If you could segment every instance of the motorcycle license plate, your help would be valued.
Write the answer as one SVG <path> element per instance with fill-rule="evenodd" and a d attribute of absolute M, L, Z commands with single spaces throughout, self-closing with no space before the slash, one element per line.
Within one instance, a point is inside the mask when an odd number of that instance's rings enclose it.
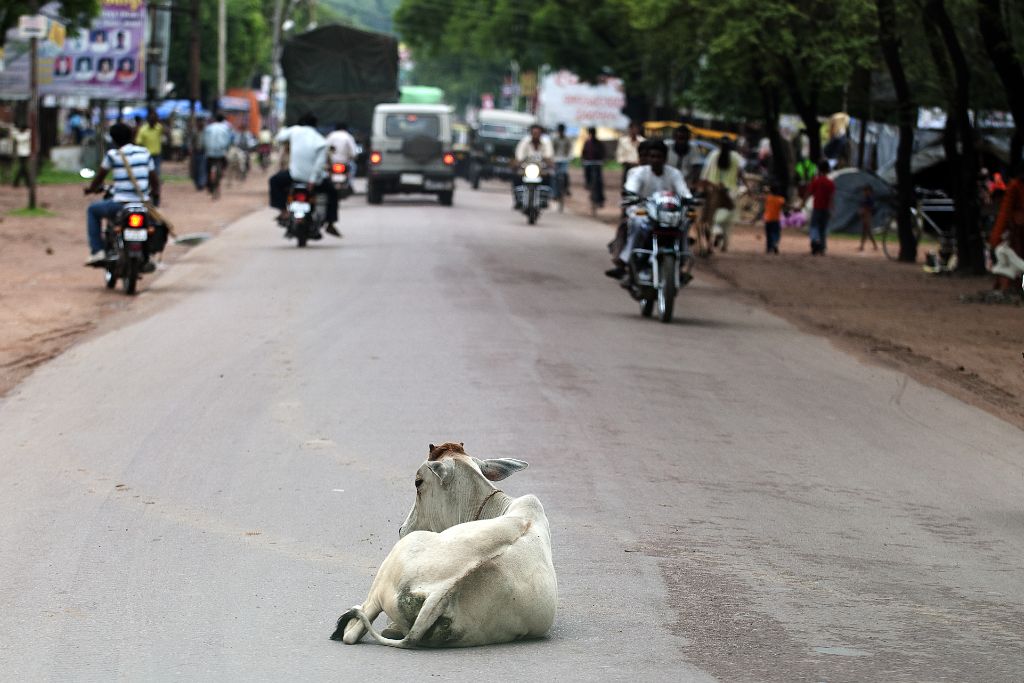
<path fill-rule="evenodd" d="M 423 174 L 407 173 L 402 173 L 400 176 L 399 181 L 401 185 L 423 185 Z"/>
<path fill-rule="evenodd" d="M 304 215 L 310 211 L 310 204 L 306 202 L 293 201 L 289 206 L 289 212 Z"/>
<path fill-rule="evenodd" d="M 332 174 L 332 183 L 343 183 L 347 182 L 347 174 Z"/>
<path fill-rule="evenodd" d="M 148 238 L 148 231 L 144 228 L 140 228 L 138 229 L 124 229 L 123 234 L 124 240 L 128 242 L 145 242 Z"/>
<path fill-rule="evenodd" d="M 538 184 L 542 182 L 542 179 L 538 177 L 539 178 L 527 178 L 523 178 L 524 183 L 533 184 Z"/>

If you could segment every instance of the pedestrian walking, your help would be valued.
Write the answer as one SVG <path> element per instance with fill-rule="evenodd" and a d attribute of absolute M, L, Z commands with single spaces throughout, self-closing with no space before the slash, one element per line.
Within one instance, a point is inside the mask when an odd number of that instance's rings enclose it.
<path fill-rule="evenodd" d="M 197 119 L 195 129 L 191 132 L 190 143 L 190 170 L 195 189 L 201 191 L 205 189 L 207 181 L 207 173 L 206 158 L 202 140 L 206 123 L 201 119 Z"/>
<path fill-rule="evenodd" d="M 616 150 L 616 161 L 620 163 L 622 167 L 622 184 L 624 187 L 628 171 L 639 164 L 639 145 L 645 139 L 640 133 L 640 125 L 635 122 L 630 122 L 627 133 L 619 138 Z"/>
<path fill-rule="evenodd" d="M 588 137 L 581 151 L 581 159 L 584 171 L 585 182 L 590 194 L 592 212 L 604 206 L 605 200 L 603 174 L 603 165 L 605 158 L 605 149 L 602 143 L 597 138 L 596 128 L 590 127 L 588 131 Z"/>
<path fill-rule="evenodd" d="M 763 219 L 765 227 L 766 254 L 779 254 L 779 246 L 781 234 L 781 224 L 782 212 L 786 202 L 781 190 L 777 185 L 772 185 L 765 194 Z"/>
<path fill-rule="evenodd" d="M 870 239 L 874 250 L 878 251 L 878 246 L 873 235 L 875 204 L 875 199 L 871 185 L 865 184 L 862 189 L 862 196 L 860 200 L 859 212 L 862 226 L 862 231 L 859 249 L 860 253 L 865 250 L 865 244 L 866 240 Z"/>
<path fill-rule="evenodd" d="M 13 187 L 18 187 L 23 179 L 27 188 L 29 184 L 29 163 L 31 154 L 32 136 L 31 131 L 26 128 L 15 128 L 12 134 L 17 162 L 17 168 L 12 182 Z"/>
<path fill-rule="evenodd" d="M 4 124 L 0 124 L 0 182 L 7 183 L 7 177 L 12 168 L 14 155 L 13 129 L 8 127 Z"/>
<path fill-rule="evenodd" d="M 828 177 L 829 167 L 829 161 L 823 160 L 818 163 L 818 175 L 813 179 L 808 187 L 808 194 L 812 202 L 812 212 L 809 232 L 811 251 L 811 255 L 824 255 L 827 247 L 827 228 L 835 192 L 835 183 Z"/>

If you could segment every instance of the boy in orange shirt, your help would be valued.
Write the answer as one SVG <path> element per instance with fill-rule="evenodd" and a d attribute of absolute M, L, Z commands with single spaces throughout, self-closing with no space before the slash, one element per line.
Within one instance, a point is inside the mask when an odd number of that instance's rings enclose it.
<path fill-rule="evenodd" d="M 765 226 L 766 253 L 778 254 L 781 231 L 781 214 L 786 201 L 778 187 L 773 185 L 769 190 L 764 199 L 764 211 L 763 218 Z"/>

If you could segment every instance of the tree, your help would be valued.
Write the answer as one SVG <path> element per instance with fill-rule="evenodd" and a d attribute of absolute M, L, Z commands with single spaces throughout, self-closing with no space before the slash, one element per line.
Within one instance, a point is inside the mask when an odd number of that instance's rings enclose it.
<path fill-rule="evenodd" d="M 943 138 L 943 143 L 951 178 L 956 211 L 955 215 L 958 259 L 958 271 L 976 274 L 985 272 L 984 246 L 980 233 L 979 210 L 975 185 L 978 171 L 978 160 L 974 127 L 971 120 L 970 69 L 962 44 L 947 10 L 944 0 L 926 0 L 922 13 L 936 68 L 946 86 L 948 98 L 947 123 Z"/>
<path fill-rule="evenodd" d="M 1024 149 L 1024 67 L 1007 28 L 1003 10 L 1015 5 L 1011 0 L 977 0 L 976 10 L 982 41 L 993 67 L 1005 90 L 1006 100 L 1015 122 L 1015 129 L 1010 148 L 1010 157 L 1011 169 L 1022 162 L 1022 149 Z"/>
<path fill-rule="evenodd" d="M 267 72 L 270 60 L 270 25 L 261 0 L 227 0 L 226 82 L 228 87 L 250 86 L 254 77 Z M 209 58 L 200 60 L 200 98 L 208 103 L 216 92 L 216 75 L 217 65 L 213 48 L 217 41 L 217 3 L 201 2 L 199 22 L 201 27 L 200 42 Z M 183 93 L 188 82 L 190 21 L 186 16 L 178 14 L 172 22 L 170 45 L 168 56 L 168 79 L 176 84 L 179 93 Z"/>
<path fill-rule="evenodd" d="M 59 15 L 68 22 L 68 28 L 72 30 L 89 25 L 92 19 L 98 15 L 100 7 L 100 0 L 64 0 L 59 7 Z M 36 0 L 5 0 L 0 9 L 0 49 L 4 46 L 8 30 L 16 25 L 20 16 L 37 13 L 39 8 L 46 3 Z"/>
<path fill-rule="evenodd" d="M 912 263 L 916 261 L 917 243 L 913 231 L 911 209 L 914 203 L 914 194 L 911 164 L 917 106 L 912 96 L 901 56 L 901 39 L 898 32 L 897 15 L 895 0 L 876 0 L 878 20 L 879 42 L 894 88 L 897 100 L 897 115 L 900 132 L 897 151 L 896 166 L 898 205 L 897 211 L 898 231 L 900 243 L 899 261 Z"/>

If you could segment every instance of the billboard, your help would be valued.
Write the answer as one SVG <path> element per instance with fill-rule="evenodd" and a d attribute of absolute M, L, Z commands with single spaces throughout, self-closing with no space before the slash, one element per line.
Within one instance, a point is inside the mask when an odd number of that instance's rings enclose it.
<path fill-rule="evenodd" d="M 540 124 L 551 128 L 562 122 L 570 128 L 594 126 L 622 129 L 628 127 L 629 119 L 621 112 L 626 102 L 622 81 L 616 78 L 604 78 L 599 83 L 591 84 L 583 82 L 574 74 L 568 71 L 559 71 L 546 75 L 541 82 L 538 95 Z"/>
<path fill-rule="evenodd" d="M 38 41 L 38 82 L 40 95 L 66 95 L 115 100 L 134 100 L 145 98 L 145 37 L 147 14 L 145 0 L 101 0 L 101 11 L 90 27 L 69 35 L 62 41 L 52 39 L 61 32 L 50 30 L 48 39 Z M 8 33 L 5 49 L 5 68 L 0 73 L 0 90 L 6 97 L 27 98 L 29 90 L 29 44 L 13 30 Z M 57 3 L 50 3 L 40 12 L 50 17 L 49 21 L 55 25 Z"/>

